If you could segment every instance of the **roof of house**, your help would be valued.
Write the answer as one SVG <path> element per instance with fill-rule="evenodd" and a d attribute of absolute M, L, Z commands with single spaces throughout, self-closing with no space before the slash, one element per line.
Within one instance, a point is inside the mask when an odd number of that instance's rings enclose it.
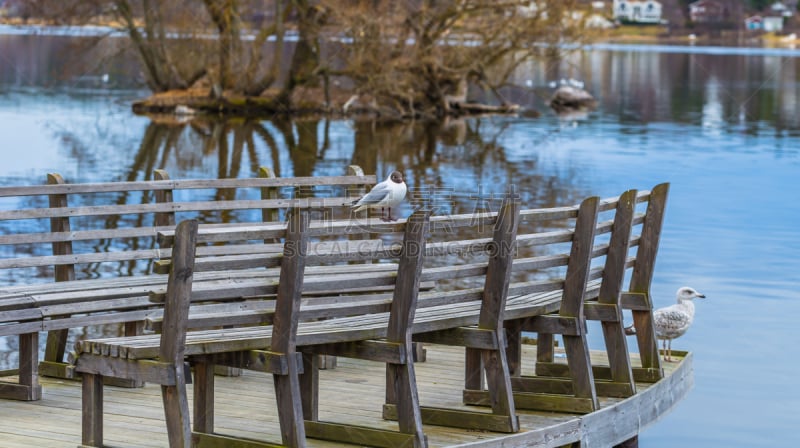
<path fill-rule="evenodd" d="M 714 6 L 718 7 L 722 5 L 717 1 L 713 0 L 699 0 L 689 4 L 690 8 L 713 6 Z"/>

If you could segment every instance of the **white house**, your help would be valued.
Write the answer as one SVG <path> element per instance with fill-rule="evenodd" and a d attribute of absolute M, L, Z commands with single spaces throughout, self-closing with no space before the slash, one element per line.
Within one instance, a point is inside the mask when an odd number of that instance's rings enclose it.
<path fill-rule="evenodd" d="M 653 0 L 613 0 L 613 16 L 615 20 L 626 22 L 648 24 L 656 24 L 661 23 L 662 15 L 662 6 L 660 2 Z"/>
<path fill-rule="evenodd" d="M 783 30 L 783 17 L 779 16 L 765 16 L 755 15 L 745 19 L 745 25 L 747 30 L 762 30 L 768 32 L 779 32 Z"/>
<path fill-rule="evenodd" d="M 783 30 L 783 21 L 784 21 L 783 17 L 777 16 L 779 17 L 773 16 L 768 16 L 763 18 L 763 27 L 764 31 L 769 32 L 779 32 Z"/>

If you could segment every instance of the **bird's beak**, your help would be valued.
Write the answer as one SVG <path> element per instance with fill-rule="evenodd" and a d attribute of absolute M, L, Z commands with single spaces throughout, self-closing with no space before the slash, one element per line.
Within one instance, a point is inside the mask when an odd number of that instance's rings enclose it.
<path fill-rule="evenodd" d="M 705 298 L 707 297 L 703 294 L 699 294 L 699 292 L 696 297 L 701 298 Z"/>

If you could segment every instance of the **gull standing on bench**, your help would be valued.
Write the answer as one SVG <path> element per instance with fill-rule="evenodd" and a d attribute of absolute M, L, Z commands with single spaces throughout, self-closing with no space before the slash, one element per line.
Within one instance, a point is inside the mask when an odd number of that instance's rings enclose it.
<path fill-rule="evenodd" d="M 385 181 L 379 183 L 372 188 L 371 191 L 352 204 L 354 213 L 369 208 L 381 208 L 381 219 L 385 221 L 394 221 L 397 219 L 392 217 L 392 207 L 395 207 L 403 201 L 407 192 L 407 187 L 403 178 L 403 174 L 399 171 L 393 171 Z M 388 207 L 388 217 L 383 217 L 384 209 Z"/>
<path fill-rule="evenodd" d="M 686 332 L 693 321 L 695 311 L 695 307 L 693 301 L 694 298 L 705 298 L 705 296 L 694 289 L 690 287 L 680 287 L 676 294 L 677 303 L 673 305 L 658 309 L 653 312 L 653 320 L 657 339 L 663 340 L 663 351 L 665 361 L 671 362 L 671 341 L 681 336 Z M 631 335 L 635 334 L 635 328 L 631 326 L 625 329 L 626 334 Z"/>

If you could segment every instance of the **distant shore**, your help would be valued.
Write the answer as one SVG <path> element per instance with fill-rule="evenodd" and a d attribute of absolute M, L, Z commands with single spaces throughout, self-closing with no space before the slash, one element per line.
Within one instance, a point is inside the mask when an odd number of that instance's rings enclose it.
<path fill-rule="evenodd" d="M 773 33 L 759 33 L 727 30 L 713 36 L 708 32 L 696 31 L 689 29 L 676 29 L 668 30 L 662 27 L 644 27 L 622 26 L 614 29 L 601 32 L 595 43 L 604 44 L 631 44 L 635 45 L 654 44 L 690 45 L 699 44 L 715 46 L 764 47 L 792 47 L 800 44 L 800 33 L 777 34 Z M 26 21 L 16 18 L 0 17 L 0 35 L 39 35 L 89 37 L 107 36 L 112 37 L 128 37 L 127 32 L 112 24 L 60 25 L 42 21 L 30 20 Z"/>

